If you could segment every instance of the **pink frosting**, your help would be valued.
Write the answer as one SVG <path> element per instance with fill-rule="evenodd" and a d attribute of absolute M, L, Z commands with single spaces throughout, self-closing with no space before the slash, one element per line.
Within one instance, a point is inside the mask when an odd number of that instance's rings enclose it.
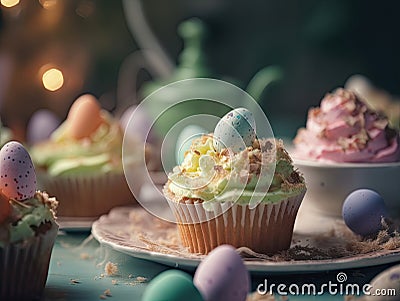
<path fill-rule="evenodd" d="M 309 110 L 306 127 L 299 130 L 294 141 L 295 147 L 295 152 L 294 156 L 300 159 L 310 159 L 322 161 L 339 162 L 395 162 L 400 161 L 400 138 L 399 133 L 389 127 L 387 118 L 380 115 L 368 108 L 366 104 L 359 100 L 353 92 L 339 88 L 334 93 L 328 94 L 324 97 L 319 108 L 313 108 Z"/>

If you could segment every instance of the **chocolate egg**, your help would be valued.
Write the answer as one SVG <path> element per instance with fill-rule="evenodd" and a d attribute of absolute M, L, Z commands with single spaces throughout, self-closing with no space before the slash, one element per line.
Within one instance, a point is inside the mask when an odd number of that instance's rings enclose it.
<path fill-rule="evenodd" d="M 342 209 L 342 214 L 345 224 L 355 233 L 364 236 L 376 234 L 382 229 L 382 218 L 387 217 L 387 210 L 382 196 L 375 191 L 368 189 L 358 189 L 349 194 L 345 200 Z"/>
<path fill-rule="evenodd" d="M 34 113 L 30 119 L 27 128 L 27 140 L 29 144 L 34 144 L 45 140 L 49 138 L 52 132 L 60 125 L 61 121 L 53 112 L 48 110 L 42 109 Z"/>
<path fill-rule="evenodd" d="M 365 296 L 365 300 L 370 301 L 370 300 L 381 301 L 398 301 L 399 299 L 398 293 L 400 292 L 400 265 L 397 265 L 387 269 L 380 273 L 372 279 L 368 290 Z"/>
<path fill-rule="evenodd" d="M 146 288 L 142 298 L 143 301 L 189 301 L 204 301 L 200 293 L 197 288 L 193 284 L 191 276 L 181 271 L 177 270 L 169 270 L 160 274 L 151 281 Z"/>
<path fill-rule="evenodd" d="M 3 147 L 0 151 L 0 188 L 7 197 L 16 200 L 26 200 L 31 198 L 34 196 L 36 189 L 36 176 L 34 166 L 30 156 L 24 147 L 19 142 L 11 141 L 3 146 Z"/>
<path fill-rule="evenodd" d="M 252 145 L 254 140 L 256 137 L 256 126 L 254 118 L 251 112 L 244 108 L 237 108 L 227 113 L 217 124 L 214 131 L 214 136 L 213 145 L 216 150 L 220 152 L 222 149 L 227 148 L 231 149 L 234 152 L 238 152 L 243 150 L 247 147 Z"/>
<path fill-rule="evenodd" d="M 101 115 L 101 109 L 100 105 L 97 100 L 93 95 L 88 94 L 84 94 L 77 99 L 76 100 L 70 109 L 67 119 L 67 126 L 66 131 L 69 136 L 77 140 L 88 137 L 97 130 L 99 126 L 103 123 L 103 119 Z"/>
<path fill-rule="evenodd" d="M 241 258 L 233 247 L 229 245 L 221 245 L 210 252 L 206 258 L 202 261 L 195 272 L 194 283 L 201 293 L 206 301 L 245 301 L 250 289 L 250 279 L 249 274 Z"/>

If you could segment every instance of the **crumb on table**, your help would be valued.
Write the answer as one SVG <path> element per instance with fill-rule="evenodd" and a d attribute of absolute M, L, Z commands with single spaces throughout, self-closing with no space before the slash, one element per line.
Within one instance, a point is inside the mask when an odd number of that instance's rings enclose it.
<path fill-rule="evenodd" d="M 80 255 L 80 259 L 85 260 L 87 260 L 91 258 L 91 256 L 87 253 L 81 253 Z"/>
<path fill-rule="evenodd" d="M 77 279 L 70 279 L 70 283 L 73 284 L 80 284 L 80 281 Z"/>
<path fill-rule="evenodd" d="M 104 270 L 107 276 L 113 276 L 117 274 L 118 272 L 118 268 L 117 264 L 115 264 L 111 262 L 107 262 L 105 266 Z"/>

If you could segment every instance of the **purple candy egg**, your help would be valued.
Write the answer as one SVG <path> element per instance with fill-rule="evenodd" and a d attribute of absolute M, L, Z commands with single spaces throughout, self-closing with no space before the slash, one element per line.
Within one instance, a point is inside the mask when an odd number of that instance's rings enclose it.
<path fill-rule="evenodd" d="M 196 271 L 194 278 L 194 283 L 203 296 L 206 301 L 245 301 L 250 288 L 250 279 L 249 274 L 241 258 L 233 247 L 229 245 L 221 245 L 210 252 L 206 258 L 201 262 Z"/>
<path fill-rule="evenodd" d="M 151 120 L 149 116 L 145 110 L 140 106 L 133 105 L 126 109 L 120 118 L 120 123 L 125 132 L 125 134 L 134 138 L 138 138 L 144 142 L 148 140 L 150 141 L 154 140 L 150 132 L 148 138 L 147 135 L 151 128 L 152 124 Z M 131 118 L 135 118 L 135 127 L 128 128 Z"/>
<path fill-rule="evenodd" d="M 11 141 L 3 146 L 3 147 L 0 151 L 0 188 L 7 197 L 17 200 L 26 200 L 31 198 L 34 196 L 36 189 L 36 176 L 34 166 L 30 156 L 24 147 L 19 142 Z"/>
<path fill-rule="evenodd" d="M 60 125 L 61 121 L 54 113 L 48 110 L 43 109 L 39 110 L 33 114 L 28 124 L 27 131 L 27 140 L 29 144 L 34 144 L 48 139 L 54 130 Z"/>
<path fill-rule="evenodd" d="M 387 210 L 382 196 L 375 191 L 368 189 L 358 189 L 349 194 L 345 200 L 342 209 L 342 214 L 345 224 L 355 233 L 364 236 L 376 234 L 382 229 L 382 218 L 387 217 Z"/>

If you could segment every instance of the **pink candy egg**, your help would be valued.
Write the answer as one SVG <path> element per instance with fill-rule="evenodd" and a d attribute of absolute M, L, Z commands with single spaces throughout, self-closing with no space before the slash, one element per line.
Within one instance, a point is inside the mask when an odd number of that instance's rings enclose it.
<path fill-rule="evenodd" d="M 11 141 L 3 146 L 0 152 L 0 188 L 7 197 L 13 199 L 21 201 L 29 199 L 34 196 L 36 189 L 36 176 L 33 163 L 30 156 L 24 147 L 19 142 Z"/>

